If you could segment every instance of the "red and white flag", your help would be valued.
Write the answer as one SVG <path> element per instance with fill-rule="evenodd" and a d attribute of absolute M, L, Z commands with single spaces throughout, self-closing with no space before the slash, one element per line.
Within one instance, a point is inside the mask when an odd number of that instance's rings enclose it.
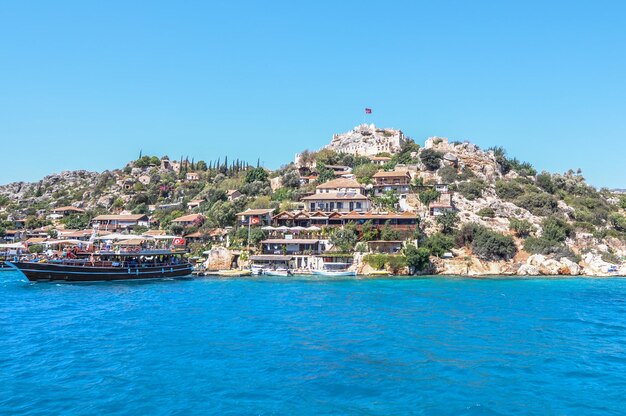
<path fill-rule="evenodd" d="M 183 238 L 174 238 L 172 244 L 175 245 L 180 246 L 184 246 L 186 244 L 186 240 Z"/>
<path fill-rule="evenodd" d="M 372 109 L 370 108 L 365 108 L 365 114 L 372 114 Z"/>

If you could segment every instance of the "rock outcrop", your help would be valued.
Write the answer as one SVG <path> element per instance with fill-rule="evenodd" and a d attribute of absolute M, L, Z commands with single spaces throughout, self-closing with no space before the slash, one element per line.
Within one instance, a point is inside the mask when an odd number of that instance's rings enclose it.
<path fill-rule="evenodd" d="M 402 131 L 395 129 L 379 129 L 373 124 L 363 124 L 356 127 L 351 131 L 346 133 L 334 135 L 331 142 L 326 148 L 334 150 L 338 152 L 364 156 L 372 156 L 381 153 L 394 153 L 398 152 L 407 140 Z"/>

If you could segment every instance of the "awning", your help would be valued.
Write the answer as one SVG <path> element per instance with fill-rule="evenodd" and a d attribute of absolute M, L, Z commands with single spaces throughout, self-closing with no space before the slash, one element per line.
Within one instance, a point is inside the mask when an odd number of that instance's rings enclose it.
<path fill-rule="evenodd" d="M 249 258 L 254 261 L 279 261 L 283 262 L 285 261 L 289 261 L 293 259 L 293 256 L 283 255 L 254 255 Z"/>

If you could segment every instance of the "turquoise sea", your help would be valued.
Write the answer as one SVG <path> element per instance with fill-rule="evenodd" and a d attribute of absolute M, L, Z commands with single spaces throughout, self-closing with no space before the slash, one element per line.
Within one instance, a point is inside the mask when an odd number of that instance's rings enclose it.
<path fill-rule="evenodd" d="M 263 280 L 197 280 L 83 284 L 29 284 L 12 271 L 0 273 L 0 413 L 14 415 L 68 414 L 81 415 L 334 414 L 395 415 L 405 414 L 466 415 L 615 415 L 626 414 L 626 279 L 575 279 L 481 280 L 442 278 L 324 281 L 302 278 Z"/>

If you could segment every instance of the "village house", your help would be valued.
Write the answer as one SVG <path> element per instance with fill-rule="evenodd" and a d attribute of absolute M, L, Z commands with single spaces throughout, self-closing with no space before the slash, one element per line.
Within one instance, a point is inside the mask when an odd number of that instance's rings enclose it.
<path fill-rule="evenodd" d="M 394 171 L 388 172 L 384 171 L 380 171 L 373 175 L 374 185 L 374 196 L 380 196 L 387 192 L 392 191 L 398 193 L 401 197 L 405 197 L 410 193 L 411 187 L 411 177 L 408 171 Z"/>
<path fill-rule="evenodd" d="M 51 211 L 56 214 L 60 214 L 63 216 L 67 216 L 73 214 L 81 214 L 85 212 L 85 210 L 77 207 L 71 206 L 64 206 L 56 208 Z"/>
<path fill-rule="evenodd" d="M 309 211 L 338 212 L 350 212 L 355 211 L 360 212 L 369 210 L 371 205 L 370 199 L 364 195 L 364 187 L 353 179 L 339 178 L 330 181 L 317 186 L 315 194 L 303 197 L 301 200 L 305 202 L 305 206 Z"/>
<path fill-rule="evenodd" d="M 368 251 L 374 253 L 397 254 L 401 251 L 404 246 L 404 242 L 401 240 L 395 240 L 391 241 L 383 240 L 377 240 L 375 241 L 368 241 L 367 243 Z"/>
<path fill-rule="evenodd" d="M 239 219 L 238 223 L 242 226 L 265 226 L 270 224 L 272 220 L 272 214 L 274 211 L 274 209 L 252 209 L 248 208 L 247 210 L 236 214 Z"/>
<path fill-rule="evenodd" d="M 241 197 L 242 197 L 242 193 L 235 189 L 230 189 L 226 192 L 227 200 L 233 202 Z"/>
<path fill-rule="evenodd" d="M 195 200 L 191 200 L 187 205 L 188 210 L 192 210 L 200 207 L 201 204 L 205 202 L 205 200 L 203 199 L 193 199 Z"/>
<path fill-rule="evenodd" d="M 199 179 L 199 173 L 197 172 L 187 172 L 186 176 L 186 180 L 189 181 L 198 181 Z"/>
<path fill-rule="evenodd" d="M 283 238 L 273 238 L 261 241 L 262 251 L 263 254 L 280 254 L 284 255 L 307 254 L 319 254 L 325 250 L 325 245 L 321 243 L 319 239 L 305 239 Z"/>
<path fill-rule="evenodd" d="M 382 166 L 390 162 L 391 161 L 391 157 L 381 156 L 368 156 L 369 160 L 374 164 L 376 164 Z"/>
<path fill-rule="evenodd" d="M 150 225 L 150 221 L 147 215 L 143 214 L 138 214 L 116 215 L 104 214 L 106 215 L 99 215 L 92 219 L 91 225 L 98 228 L 99 230 L 108 231 L 127 230 L 131 230 L 138 226 L 147 227 Z"/>
<path fill-rule="evenodd" d="M 442 215 L 446 212 L 455 210 L 452 204 L 452 199 L 450 193 L 441 193 L 436 201 L 431 202 L 429 205 L 429 212 L 431 216 L 437 216 Z"/>
<path fill-rule="evenodd" d="M 172 223 L 180 225 L 186 227 L 197 225 L 201 225 L 204 221 L 205 217 L 201 214 L 188 214 L 190 215 L 185 215 L 172 220 Z"/>

